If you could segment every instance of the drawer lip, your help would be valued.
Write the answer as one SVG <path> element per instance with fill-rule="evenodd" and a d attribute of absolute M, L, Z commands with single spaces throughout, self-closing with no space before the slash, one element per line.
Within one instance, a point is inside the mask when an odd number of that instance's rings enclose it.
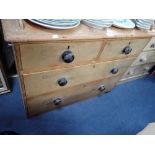
<path fill-rule="evenodd" d="M 22 75 L 25 76 L 29 76 L 42 73 L 47 73 L 51 71 L 64 70 L 77 68 L 85 66 L 94 65 L 102 63 L 108 63 L 112 62 L 110 63 L 117 62 L 118 62 L 126 60 L 130 60 L 133 61 L 136 57 L 134 56 L 136 55 L 125 58 L 116 59 L 103 61 L 104 60 L 92 61 L 89 63 L 83 64 L 79 64 L 74 66 L 64 67 L 55 68 L 53 67 L 43 70 L 39 71 L 41 70 L 33 72 L 29 72 L 27 73 L 22 71 Z"/>
<path fill-rule="evenodd" d="M 139 55 L 137 54 L 133 54 L 135 55 L 125 56 L 121 57 L 109 58 L 102 60 L 102 59 L 87 61 L 81 63 L 71 64 L 67 65 L 69 66 L 64 65 L 66 66 L 61 66 L 47 67 L 39 69 L 26 70 L 22 70 L 20 71 L 22 75 L 28 76 L 26 75 L 32 75 L 37 73 L 46 72 L 54 70 L 64 69 L 75 68 L 73 67 L 83 66 L 91 64 L 96 64 L 104 62 L 108 62 L 112 61 L 111 62 L 119 60 L 129 59 L 132 58 L 130 59 L 134 59 Z"/>
<path fill-rule="evenodd" d="M 116 38 L 118 39 L 114 38 L 111 38 L 107 39 L 109 38 L 96 39 L 84 40 L 86 39 L 78 40 L 79 39 L 75 40 L 61 40 L 45 41 L 36 41 L 30 42 L 32 41 L 22 42 L 15 42 L 16 45 L 27 45 L 31 44 L 36 45 L 40 44 L 40 45 L 55 43 L 53 44 L 62 43 L 75 43 L 79 42 L 77 43 L 90 42 L 97 42 L 95 41 L 99 42 L 103 42 L 103 41 L 107 42 L 120 41 L 118 40 L 123 41 L 123 40 L 125 41 L 129 40 L 128 41 L 140 40 L 145 39 L 150 39 L 150 40 L 154 37 L 126 37 L 124 38 Z M 155 37 L 154 38 L 155 40 Z M 149 41 L 148 42 L 149 44 Z"/>

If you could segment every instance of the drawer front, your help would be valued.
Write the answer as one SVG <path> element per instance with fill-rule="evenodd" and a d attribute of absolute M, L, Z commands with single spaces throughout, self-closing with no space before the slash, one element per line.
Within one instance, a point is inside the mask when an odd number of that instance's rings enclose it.
<path fill-rule="evenodd" d="M 149 70 L 150 68 L 151 70 L 151 66 L 152 68 L 154 64 L 155 66 L 155 63 L 149 63 L 151 64 L 147 64 L 135 66 L 130 67 L 125 73 L 122 78 L 123 79 L 138 75 L 147 74 Z"/>
<path fill-rule="evenodd" d="M 147 63 L 150 63 L 155 62 L 155 51 L 151 51 L 147 52 L 142 52 L 138 57 L 133 63 L 132 66 L 139 65 Z"/>
<path fill-rule="evenodd" d="M 60 108 L 62 106 L 79 101 L 80 100 L 88 98 L 92 96 L 99 95 L 107 92 L 111 90 L 116 84 L 119 81 L 120 77 L 121 76 L 117 76 L 115 77 L 114 77 L 106 79 L 100 81 L 96 81 L 89 83 L 84 84 L 72 87 L 68 89 L 66 89 L 62 91 L 57 91 L 43 95 L 27 99 L 27 104 L 28 112 L 30 116 L 34 115 L 51 110 L 56 108 Z"/>
<path fill-rule="evenodd" d="M 155 37 L 152 37 L 146 46 L 145 45 L 144 51 L 155 50 Z"/>
<path fill-rule="evenodd" d="M 56 43 L 28 44 L 21 44 L 20 46 L 21 58 L 23 71 L 30 71 L 47 68 L 50 67 L 75 65 L 78 63 L 86 62 L 95 59 L 97 56 L 99 51 L 100 51 L 102 43 L 102 41 L 93 41 L 91 42 L 70 42 L 60 43 Z"/>
<path fill-rule="evenodd" d="M 101 54 L 100 60 L 101 59 L 109 59 L 125 57 L 131 56 L 137 54 L 139 54 L 143 49 L 146 45 L 148 43 L 149 39 L 138 39 L 134 40 L 121 40 L 111 41 L 107 42 L 107 43 L 104 48 Z"/>
<path fill-rule="evenodd" d="M 24 75 L 24 80 L 26 92 L 27 97 L 38 95 L 49 92 L 54 90 L 58 90 L 66 88 L 84 83 L 103 79 L 104 78 L 118 75 L 119 74 L 123 74 L 131 64 L 133 61 L 133 57 L 132 59 L 130 58 L 131 59 L 126 59 L 119 61 L 114 61 L 102 62 L 94 64 L 85 65 L 81 66 L 77 66 L 72 68 L 59 69 L 41 72 L 32 74 Z"/>

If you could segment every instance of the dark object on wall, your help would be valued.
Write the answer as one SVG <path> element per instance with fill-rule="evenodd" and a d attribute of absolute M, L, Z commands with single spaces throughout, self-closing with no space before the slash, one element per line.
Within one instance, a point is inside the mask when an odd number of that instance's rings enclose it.
<path fill-rule="evenodd" d="M 4 66 L 2 61 L 3 59 L 3 53 L 2 55 L 3 48 L 3 44 L 2 33 L 0 33 L 0 95 L 1 94 L 8 92 L 10 92 L 10 91 L 7 81 L 6 75 L 4 71 Z M 0 32 L 1 32 L 1 26 L 0 28 Z"/>
<path fill-rule="evenodd" d="M 1 21 L 0 22 L 0 53 L 3 61 L 3 65 L 5 68 L 6 74 L 9 76 L 16 75 L 17 73 L 15 63 L 14 57 L 12 44 L 10 43 L 5 42 L 3 38 L 3 34 L 2 30 Z"/>
<path fill-rule="evenodd" d="M 6 78 L 2 64 L 2 63 L 0 58 L 0 94 L 7 93 L 5 92 L 10 92 L 9 86 L 8 85 L 7 78 Z"/>

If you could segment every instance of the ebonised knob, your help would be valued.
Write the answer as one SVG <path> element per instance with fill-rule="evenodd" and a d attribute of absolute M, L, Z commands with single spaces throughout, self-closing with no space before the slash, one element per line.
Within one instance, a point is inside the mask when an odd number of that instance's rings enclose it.
<path fill-rule="evenodd" d="M 118 68 L 113 68 L 111 71 L 112 74 L 116 74 L 118 72 Z"/>
<path fill-rule="evenodd" d="M 99 85 L 101 86 L 97 89 L 101 92 L 105 91 L 105 86 L 103 85 Z"/>
<path fill-rule="evenodd" d="M 155 43 L 154 43 L 150 45 L 150 48 L 155 48 Z"/>
<path fill-rule="evenodd" d="M 61 78 L 57 81 L 59 85 L 60 86 L 65 86 L 68 82 L 66 78 Z"/>
<path fill-rule="evenodd" d="M 62 55 L 62 58 L 65 63 L 70 63 L 74 60 L 74 56 L 72 52 L 68 50 L 69 51 L 65 51 Z"/>
<path fill-rule="evenodd" d="M 130 46 L 126 46 L 123 50 L 122 53 L 124 53 L 126 55 L 130 53 L 131 53 L 132 49 Z"/>
<path fill-rule="evenodd" d="M 61 98 L 57 98 L 53 100 L 54 105 L 58 106 L 59 105 L 62 103 L 62 99 Z"/>

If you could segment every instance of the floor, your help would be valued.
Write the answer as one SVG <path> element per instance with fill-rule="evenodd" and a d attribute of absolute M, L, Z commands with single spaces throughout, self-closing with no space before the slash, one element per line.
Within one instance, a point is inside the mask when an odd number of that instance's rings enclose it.
<path fill-rule="evenodd" d="M 155 121 L 155 77 L 148 77 L 141 79 L 122 84 L 118 86 L 111 92 L 101 96 L 90 99 L 74 104 L 70 105 L 58 110 L 53 111 L 28 119 L 27 120 L 23 105 L 20 91 L 18 78 L 14 78 L 12 82 L 12 87 L 13 89 L 11 93 L 5 94 L 0 96 L 0 131 L 9 130 L 13 130 L 20 134 L 26 135 L 28 134 L 32 135 L 34 134 L 38 135 L 43 134 L 43 135 L 72 134 L 76 135 L 89 134 L 119 135 L 132 135 L 136 134 L 141 130 L 149 123 Z"/>

